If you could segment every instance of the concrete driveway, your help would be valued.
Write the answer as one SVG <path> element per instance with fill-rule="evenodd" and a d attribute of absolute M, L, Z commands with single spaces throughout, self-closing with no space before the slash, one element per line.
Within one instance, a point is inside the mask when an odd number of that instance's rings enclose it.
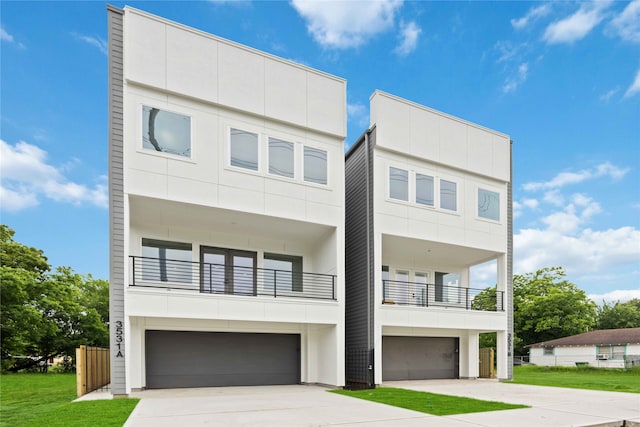
<path fill-rule="evenodd" d="M 324 426 L 332 425 L 349 426 L 424 426 L 428 427 L 513 426 L 587 426 L 626 420 L 640 422 L 640 394 L 632 394 L 506 384 L 490 380 L 436 380 L 422 381 L 388 382 L 383 385 L 431 392 L 530 405 L 533 408 L 439 417 L 330 393 L 324 387 L 309 385 L 152 390 L 132 393 L 132 397 L 142 398 L 125 425 L 126 427 L 161 426 Z"/>

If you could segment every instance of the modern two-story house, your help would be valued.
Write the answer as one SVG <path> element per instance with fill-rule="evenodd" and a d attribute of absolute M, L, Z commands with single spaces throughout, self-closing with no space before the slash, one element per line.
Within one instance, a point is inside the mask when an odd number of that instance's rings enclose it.
<path fill-rule="evenodd" d="M 346 154 L 346 380 L 349 387 L 371 387 L 384 381 L 441 378 L 475 378 L 479 376 L 479 333 L 497 332 L 497 376 L 503 378 L 511 377 L 512 327 L 512 271 L 511 142 L 508 136 L 376 90 L 370 100 L 371 126 Z M 484 263 L 495 266 L 496 286 L 474 286 L 470 272 L 472 267 Z"/>
<path fill-rule="evenodd" d="M 121 9 L 108 6 L 109 44 L 109 131 L 111 354 L 113 395 L 127 395 L 132 389 L 240 385 L 317 383 L 343 387 L 345 345 L 344 214 L 344 141 L 346 130 L 346 82 L 342 79 L 128 7 Z"/>

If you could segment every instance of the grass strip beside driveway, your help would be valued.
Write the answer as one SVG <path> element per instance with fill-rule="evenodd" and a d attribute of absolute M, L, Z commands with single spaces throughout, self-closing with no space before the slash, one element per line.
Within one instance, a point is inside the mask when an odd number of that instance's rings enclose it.
<path fill-rule="evenodd" d="M 12 374 L 0 376 L 0 427 L 26 427 L 30 426 L 65 427 L 83 426 L 102 427 L 121 427 L 137 404 L 140 399 L 121 399 L 77 402 L 72 402 L 76 397 L 76 374 Z"/>
<path fill-rule="evenodd" d="M 627 370 L 621 369 L 586 367 L 555 367 L 533 366 L 516 366 L 514 370 L 514 377 L 511 383 L 533 385 L 572 388 L 633 393 L 640 393 L 640 367 L 635 367 Z"/>
<path fill-rule="evenodd" d="M 499 402 L 478 400 L 469 398 L 437 394 L 397 388 L 385 387 L 363 390 L 330 390 L 330 392 L 394 406 L 425 413 L 440 416 L 493 411 L 512 409 L 527 408 L 529 406 L 503 403 Z"/>

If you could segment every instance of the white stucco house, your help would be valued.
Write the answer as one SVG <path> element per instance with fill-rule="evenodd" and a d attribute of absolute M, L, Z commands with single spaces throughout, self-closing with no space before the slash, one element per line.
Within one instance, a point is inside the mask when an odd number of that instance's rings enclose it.
<path fill-rule="evenodd" d="M 512 370 L 512 249 L 511 142 L 509 136 L 377 90 L 370 98 L 370 127 L 350 149 L 346 157 L 346 303 L 347 384 L 370 386 L 390 380 L 445 378 L 475 378 L 479 376 L 479 333 L 497 332 L 497 378 L 510 378 Z M 492 302 L 481 306 L 473 299 L 485 289 L 471 282 L 470 268 L 491 261 L 496 267 L 497 287 L 492 290 Z"/>
<path fill-rule="evenodd" d="M 342 79 L 129 7 L 122 9 L 108 6 L 109 34 L 109 108 L 110 266 L 112 394 L 127 395 L 132 389 L 240 385 L 312 383 L 344 386 L 344 197 L 344 141 L 346 130 L 346 82 Z"/>
<path fill-rule="evenodd" d="M 612 368 L 627 368 L 640 365 L 640 328 L 626 328 L 620 329 L 599 330 L 529 345 L 530 363 L 543 366 L 574 366 L 584 364 L 597 367 Z"/>

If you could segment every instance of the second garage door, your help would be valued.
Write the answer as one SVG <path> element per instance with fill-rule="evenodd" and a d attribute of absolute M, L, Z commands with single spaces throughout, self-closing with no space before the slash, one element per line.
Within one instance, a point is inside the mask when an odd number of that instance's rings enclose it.
<path fill-rule="evenodd" d="M 451 379 L 458 378 L 458 338 L 383 336 L 382 371 L 383 381 L 400 380 L 443 379 Z"/>
<path fill-rule="evenodd" d="M 206 387 L 213 386 L 266 385 L 296 384 L 300 382 L 300 334 L 280 334 L 166 331 L 149 330 L 146 333 L 146 382 L 148 388 Z"/>

